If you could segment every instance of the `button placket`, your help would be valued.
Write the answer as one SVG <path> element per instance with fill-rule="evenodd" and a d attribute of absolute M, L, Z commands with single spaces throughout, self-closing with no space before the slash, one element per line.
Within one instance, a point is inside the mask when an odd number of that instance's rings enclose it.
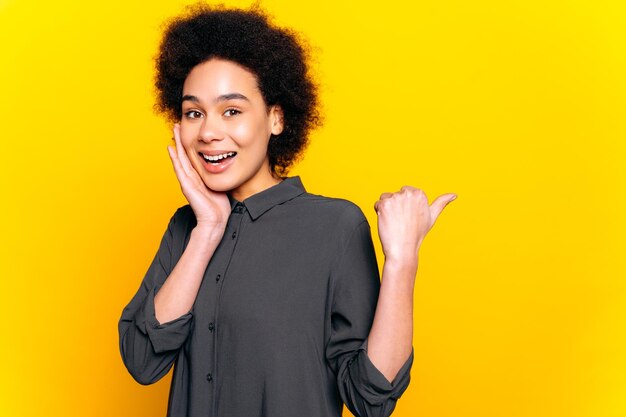
<path fill-rule="evenodd" d="M 225 239 L 220 255 L 229 261 L 220 265 L 218 271 L 222 272 L 215 275 L 216 289 L 216 297 L 214 313 L 212 317 L 212 321 L 208 323 L 207 328 L 210 333 L 207 335 L 212 339 L 213 351 L 213 358 L 211 367 L 207 370 L 215 371 L 214 365 L 217 364 L 219 352 L 217 350 L 218 337 L 217 328 L 217 321 L 219 321 L 219 299 L 224 285 L 229 262 L 237 243 L 238 232 L 241 227 L 241 223 L 245 216 L 241 216 L 245 211 L 245 206 L 239 202 L 233 209 L 235 216 L 231 216 L 229 223 L 228 228 L 226 233 L 231 233 L 231 237 L 230 242 L 227 238 L 228 234 L 225 234 Z M 213 385 L 213 406 L 215 411 L 215 405 L 217 385 Z M 207 381 L 211 384 L 215 377 L 210 371 L 206 376 Z"/>

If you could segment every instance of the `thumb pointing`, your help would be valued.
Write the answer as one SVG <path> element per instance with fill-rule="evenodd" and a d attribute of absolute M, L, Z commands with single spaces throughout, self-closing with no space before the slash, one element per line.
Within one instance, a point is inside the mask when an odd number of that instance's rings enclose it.
<path fill-rule="evenodd" d="M 453 193 L 448 193 L 440 196 L 435 199 L 430 206 L 431 212 L 431 217 L 434 224 L 435 221 L 443 210 L 449 203 L 457 198 L 457 195 Z"/>

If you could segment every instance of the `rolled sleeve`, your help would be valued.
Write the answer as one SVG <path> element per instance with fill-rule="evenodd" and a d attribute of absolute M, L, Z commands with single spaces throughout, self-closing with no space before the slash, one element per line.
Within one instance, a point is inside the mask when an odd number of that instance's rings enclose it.
<path fill-rule="evenodd" d="M 347 368 L 344 372 L 349 375 L 352 385 L 348 384 L 343 386 L 352 387 L 357 393 L 344 393 L 353 397 L 353 403 L 363 402 L 357 408 L 362 408 L 365 412 L 358 415 L 382 415 L 386 416 L 391 414 L 396 402 L 407 388 L 410 381 L 410 372 L 413 361 L 413 348 L 409 357 L 399 370 L 393 381 L 389 382 L 376 366 L 372 363 L 367 354 L 367 339 L 360 348 L 354 359 L 347 362 Z M 368 406 L 373 405 L 378 407 L 375 413 L 368 412 Z"/>
<path fill-rule="evenodd" d="M 369 225 L 362 214 L 363 219 L 350 235 L 340 257 L 331 274 L 333 291 L 330 323 L 331 335 L 326 350 L 327 359 L 337 376 L 337 382 L 340 395 L 347 408 L 357 417 L 389 417 L 394 409 L 397 401 L 410 383 L 410 371 L 413 361 L 413 350 L 393 381 L 389 382 L 371 361 L 367 354 L 367 340 L 375 313 L 380 287 L 380 281 L 377 262 Z"/>
<path fill-rule="evenodd" d="M 134 317 L 135 325 L 143 334 L 147 334 L 152 344 L 155 353 L 159 353 L 179 349 L 183 344 L 189 334 L 190 330 L 192 315 L 191 311 L 177 318 L 165 323 L 159 323 L 155 315 L 154 297 L 159 289 L 155 287 L 150 290 L 145 301 L 137 311 Z"/>

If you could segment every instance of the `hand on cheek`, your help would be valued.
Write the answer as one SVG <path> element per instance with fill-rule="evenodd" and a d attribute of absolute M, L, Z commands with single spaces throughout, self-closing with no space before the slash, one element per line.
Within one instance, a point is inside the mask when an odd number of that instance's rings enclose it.
<path fill-rule="evenodd" d="M 168 150 L 173 166 L 176 175 L 181 187 L 182 191 L 196 215 L 197 223 L 197 227 L 201 227 L 219 231 L 223 234 L 231 209 L 229 199 L 225 193 L 210 190 L 205 184 L 200 175 L 193 166 L 186 153 L 180 138 L 180 125 L 176 124 L 173 129 L 175 144 L 175 148 L 168 146 Z"/>

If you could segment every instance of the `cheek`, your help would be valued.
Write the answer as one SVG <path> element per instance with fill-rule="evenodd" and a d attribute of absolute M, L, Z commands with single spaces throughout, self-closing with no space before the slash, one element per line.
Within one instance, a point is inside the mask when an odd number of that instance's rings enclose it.
<path fill-rule="evenodd" d="M 231 131 L 233 136 L 237 138 L 243 144 L 249 142 L 251 137 L 254 136 L 254 127 L 252 123 L 248 122 L 237 123 L 237 124 L 233 126 Z"/>
<path fill-rule="evenodd" d="M 266 133 L 269 137 L 266 127 L 266 124 L 261 120 L 252 119 L 243 120 L 232 128 L 232 133 L 238 140 L 241 146 L 262 146 L 262 144 L 265 139 Z"/>
<path fill-rule="evenodd" d="M 181 126 L 180 133 L 180 140 L 185 149 L 189 149 L 189 148 L 192 143 L 195 136 L 195 134 L 193 130 L 189 128 L 183 128 L 183 126 Z"/>

